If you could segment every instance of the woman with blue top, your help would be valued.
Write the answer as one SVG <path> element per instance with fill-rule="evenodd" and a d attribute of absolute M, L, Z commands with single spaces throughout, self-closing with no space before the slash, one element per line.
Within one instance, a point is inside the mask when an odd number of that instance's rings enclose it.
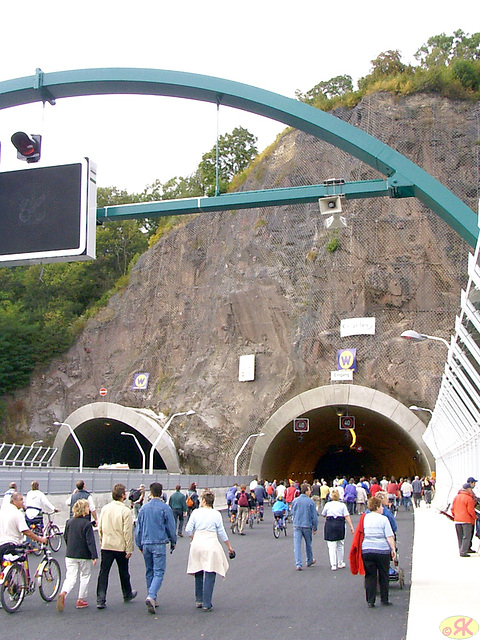
<path fill-rule="evenodd" d="M 203 607 L 203 611 L 211 611 L 213 591 L 217 574 L 225 577 L 229 565 L 218 539 L 219 538 L 224 542 L 228 549 L 231 558 L 235 557 L 235 553 L 229 541 L 225 530 L 220 512 L 213 508 L 215 496 L 212 491 L 206 490 L 202 494 L 200 500 L 200 508 L 193 511 L 185 529 L 192 539 L 188 560 L 187 573 L 195 576 L 195 599 L 197 608 Z"/>
<path fill-rule="evenodd" d="M 388 518 L 383 515 L 383 508 L 381 500 L 375 496 L 368 500 L 369 513 L 365 514 L 363 523 L 364 535 L 361 547 L 361 552 L 365 573 L 365 586 L 367 605 L 371 608 L 375 607 L 376 594 L 378 581 L 380 588 L 381 605 L 388 606 L 392 604 L 389 600 L 389 569 L 390 559 L 394 560 L 396 556 L 394 535 Z"/>

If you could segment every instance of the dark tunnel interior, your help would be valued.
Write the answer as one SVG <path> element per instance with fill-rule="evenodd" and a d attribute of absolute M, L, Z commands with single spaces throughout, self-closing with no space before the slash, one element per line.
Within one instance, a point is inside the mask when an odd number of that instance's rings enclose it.
<path fill-rule="evenodd" d="M 98 418 L 84 422 L 74 430 L 84 451 L 84 468 L 97 468 L 103 464 L 109 464 L 124 463 L 128 464 L 130 469 L 142 469 L 143 459 L 142 454 L 133 437 L 121 435 L 121 431 L 134 434 L 145 454 L 146 460 L 146 465 L 148 469 L 151 444 L 147 438 L 127 424 L 109 418 Z M 60 466 L 71 467 L 79 466 L 79 450 L 73 438 L 69 436 L 61 453 Z M 154 469 L 165 470 L 166 466 L 161 456 L 155 450 L 153 462 Z"/>
<path fill-rule="evenodd" d="M 261 471 L 262 477 L 269 479 L 279 479 L 290 478 L 300 481 L 305 479 L 311 482 L 314 478 L 332 480 L 336 475 L 356 478 L 360 476 L 399 477 L 430 474 L 430 467 L 428 461 L 416 442 L 398 425 L 384 416 L 366 408 L 351 406 L 347 408 L 326 406 L 311 410 L 301 416 L 309 419 L 309 432 L 300 434 L 294 432 L 292 421 L 279 432 L 271 444 L 264 458 Z M 355 417 L 355 433 L 339 429 L 339 413 Z"/>

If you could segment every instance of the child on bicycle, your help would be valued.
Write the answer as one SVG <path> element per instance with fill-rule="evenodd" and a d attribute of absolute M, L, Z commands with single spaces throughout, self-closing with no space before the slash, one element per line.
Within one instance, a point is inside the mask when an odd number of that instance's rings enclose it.
<path fill-rule="evenodd" d="M 285 524 L 285 520 L 288 513 L 288 506 L 285 501 L 284 496 L 279 496 L 276 500 L 272 507 L 272 512 L 275 518 L 278 522 L 279 526 L 283 526 Z"/>

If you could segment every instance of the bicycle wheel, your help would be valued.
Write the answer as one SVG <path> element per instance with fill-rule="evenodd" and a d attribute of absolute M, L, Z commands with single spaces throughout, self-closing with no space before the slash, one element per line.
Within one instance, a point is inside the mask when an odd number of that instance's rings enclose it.
<path fill-rule="evenodd" d="M 236 518 L 231 524 L 231 528 L 232 534 L 236 534 L 238 531 L 238 526 Z"/>
<path fill-rule="evenodd" d="M 33 550 L 33 553 L 37 556 L 43 555 L 42 554 L 42 548 L 41 543 L 38 542 L 33 540 L 30 540 L 30 545 Z"/>
<path fill-rule="evenodd" d="M 60 550 L 62 543 L 62 539 L 63 537 L 59 527 L 54 524 L 49 528 L 48 537 L 48 543 L 53 552 L 57 552 Z"/>
<path fill-rule="evenodd" d="M 50 558 L 42 566 L 39 573 L 39 589 L 41 597 L 48 602 L 52 601 L 56 596 L 60 588 L 61 574 L 60 566 L 56 559 Z"/>
<path fill-rule="evenodd" d="M 250 515 L 248 521 L 249 527 L 252 528 L 253 528 L 254 524 L 254 519 L 252 515 Z"/>
<path fill-rule="evenodd" d="M 285 521 L 284 528 L 284 535 L 287 536 L 287 524 Z"/>
<path fill-rule="evenodd" d="M 27 586 L 27 580 L 25 571 L 23 565 L 17 564 L 12 564 L 6 573 L 3 584 L 0 585 L 0 599 L 3 609 L 9 613 L 14 613 L 21 605 L 26 594 Z"/>
<path fill-rule="evenodd" d="M 273 534 L 276 539 L 278 539 L 280 535 L 280 530 L 278 526 L 277 522 L 274 522 L 273 527 Z"/>

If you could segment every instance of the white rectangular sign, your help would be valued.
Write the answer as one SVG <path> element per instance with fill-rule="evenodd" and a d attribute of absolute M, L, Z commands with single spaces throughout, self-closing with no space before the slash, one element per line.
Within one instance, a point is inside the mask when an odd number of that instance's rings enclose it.
<path fill-rule="evenodd" d="M 331 381 L 352 381 L 353 379 L 353 369 L 345 369 L 341 370 L 331 371 Z"/>
<path fill-rule="evenodd" d="M 375 317 L 364 317 L 362 318 L 353 318 L 341 320 L 340 327 L 340 337 L 346 337 L 356 335 L 375 335 Z"/>
<path fill-rule="evenodd" d="M 253 381 L 255 378 L 255 354 L 247 355 L 240 356 L 239 363 L 239 381 Z"/>

